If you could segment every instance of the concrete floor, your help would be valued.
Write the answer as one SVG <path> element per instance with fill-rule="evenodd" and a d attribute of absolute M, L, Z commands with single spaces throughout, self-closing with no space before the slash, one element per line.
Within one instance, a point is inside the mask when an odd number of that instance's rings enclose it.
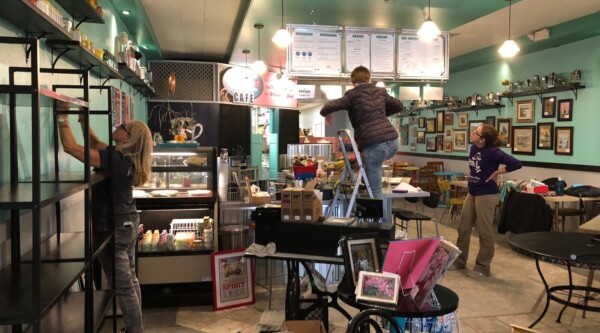
<path fill-rule="evenodd" d="M 457 271 L 448 271 L 438 282 L 451 289 L 459 295 L 459 328 L 461 333 L 503 333 L 510 332 L 510 323 L 526 327 L 534 321 L 542 311 L 545 301 L 542 283 L 536 269 L 534 260 L 511 251 L 505 235 L 497 235 L 495 256 L 492 265 L 492 273 L 490 277 L 472 278 L 465 276 L 467 270 Z M 213 312 L 212 306 L 143 309 L 145 332 L 150 333 L 162 332 L 245 333 L 257 332 L 255 325 L 259 320 L 263 311 L 269 307 L 267 293 L 260 288 L 256 288 L 256 305 L 216 312 Z M 558 304 L 551 302 L 548 312 L 542 321 L 536 325 L 535 330 L 542 332 L 570 332 L 585 333 L 600 332 L 600 313 L 587 313 L 586 318 L 582 318 L 582 311 L 568 308 L 563 315 L 561 324 L 555 321 L 562 307 Z M 550 285 L 558 283 L 564 284 L 567 280 L 567 273 L 563 267 L 542 262 L 541 267 Z M 340 333 L 346 330 L 347 320 L 333 308 L 329 312 L 330 332 Z M 440 233 L 445 239 L 455 242 L 457 237 L 456 227 L 457 221 L 453 223 L 440 225 Z M 284 309 L 284 288 L 280 287 L 274 292 L 272 309 Z M 475 232 L 472 241 L 468 268 L 472 268 L 478 248 L 478 239 Z M 587 271 L 579 270 L 574 275 L 575 284 L 585 285 Z M 435 230 L 431 222 L 423 222 L 424 236 L 435 236 Z M 110 332 L 111 321 L 107 321 L 102 332 Z M 344 306 L 352 316 L 358 311 L 348 306 Z M 415 237 L 414 230 L 409 229 L 409 237 Z M 443 209 L 438 208 L 436 213 L 439 217 Z M 434 213 L 431 209 L 425 213 Z M 600 281 L 596 278 L 596 287 Z"/>

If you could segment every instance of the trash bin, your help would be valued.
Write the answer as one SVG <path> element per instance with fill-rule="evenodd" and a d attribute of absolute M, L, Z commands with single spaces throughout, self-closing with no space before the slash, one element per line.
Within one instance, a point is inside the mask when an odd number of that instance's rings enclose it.
<path fill-rule="evenodd" d="M 218 233 L 219 235 L 219 251 L 227 250 L 240 249 L 244 249 L 248 247 L 248 243 L 249 227 L 244 225 L 227 225 L 220 228 Z"/>

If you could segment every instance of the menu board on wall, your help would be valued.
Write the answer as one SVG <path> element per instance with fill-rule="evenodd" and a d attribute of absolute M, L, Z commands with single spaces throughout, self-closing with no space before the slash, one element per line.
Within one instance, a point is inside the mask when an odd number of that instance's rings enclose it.
<path fill-rule="evenodd" d="M 394 66 L 395 30 L 386 30 L 366 28 L 345 27 L 344 58 L 344 72 L 349 73 L 355 68 L 362 65 L 370 69 L 371 73 L 387 74 L 394 75 Z"/>
<path fill-rule="evenodd" d="M 342 60 L 341 44 L 342 36 L 340 27 L 336 26 L 326 26 L 312 25 L 308 26 L 290 25 L 286 25 L 292 34 L 292 42 L 288 49 L 289 71 L 292 74 L 301 74 L 328 75 L 341 73 L 341 58 Z"/>
<path fill-rule="evenodd" d="M 422 40 L 417 34 L 417 30 L 403 30 L 398 36 L 397 74 L 400 79 L 449 79 L 448 62 L 448 33 L 444 32 L 439 36 L 429 41 Z"/>

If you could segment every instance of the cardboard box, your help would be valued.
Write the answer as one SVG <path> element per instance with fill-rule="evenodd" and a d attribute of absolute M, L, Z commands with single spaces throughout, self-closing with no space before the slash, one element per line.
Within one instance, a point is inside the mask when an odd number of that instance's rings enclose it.
<path fill-rule="evenodd" d="M 292 332 L 299 333 L 325 333 L 327 332 L 322 322 L 318 320 L 294 320 L 290 321 L 285 321 L 282 331 L 285 330 Z"/>
<path fill-rule="evenodd" d="M 266 195 L 256 196 L 252 193 L 250 180 L 249 177 L 245 177 L 246 187 L 248 194 L 250 203 L 254 204 L 258 204 L 258 205 L 271 203 L 271 197 Z"/>
<path fill-rule="evenodd" d="M 302 222 L 311 223 L 317 222 L 322 215 L 322 203 L 321 201 L 315 192 L 316 181 L 310 181 L 303 190 L 302 195 Z"/>
<path fill-rule="evenodd" d="M 292 190 L 291 203 L 291 222 L 302 222 L 302 200 L 303 188 L 295 188 Z"/>
<path fill-rule="evenodd" d="M 291 222 L 292 220 L 291 202 L 293 189 L 292 187 L 288 187 L 281 190 L 281 220 L 285 222 Z"/>

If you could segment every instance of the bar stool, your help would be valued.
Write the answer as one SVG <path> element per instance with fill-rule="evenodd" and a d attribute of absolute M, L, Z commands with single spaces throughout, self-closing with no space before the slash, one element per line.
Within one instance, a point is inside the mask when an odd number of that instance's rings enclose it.
<path fill-rule="evenodd" d="M 430 196 L 422 199 L 424 205 L 434 209 L 434 218 L 417 212 L 414 212 L 398 209 L 393 210 L 394 219 L 399 219 L 403 222 L 395 224 L 407 230 L 408 230 L 408 222 L 413 220 L 416 222 L 417 232 L 417 238 L 422 238 L 422 221 L 433 221 L 435 225 L 436 235 L 439 238 L 438 222 L 436 216 L 436 209 L 440 201 L 441 193 L 437 192 L 430 192 Z"/>

